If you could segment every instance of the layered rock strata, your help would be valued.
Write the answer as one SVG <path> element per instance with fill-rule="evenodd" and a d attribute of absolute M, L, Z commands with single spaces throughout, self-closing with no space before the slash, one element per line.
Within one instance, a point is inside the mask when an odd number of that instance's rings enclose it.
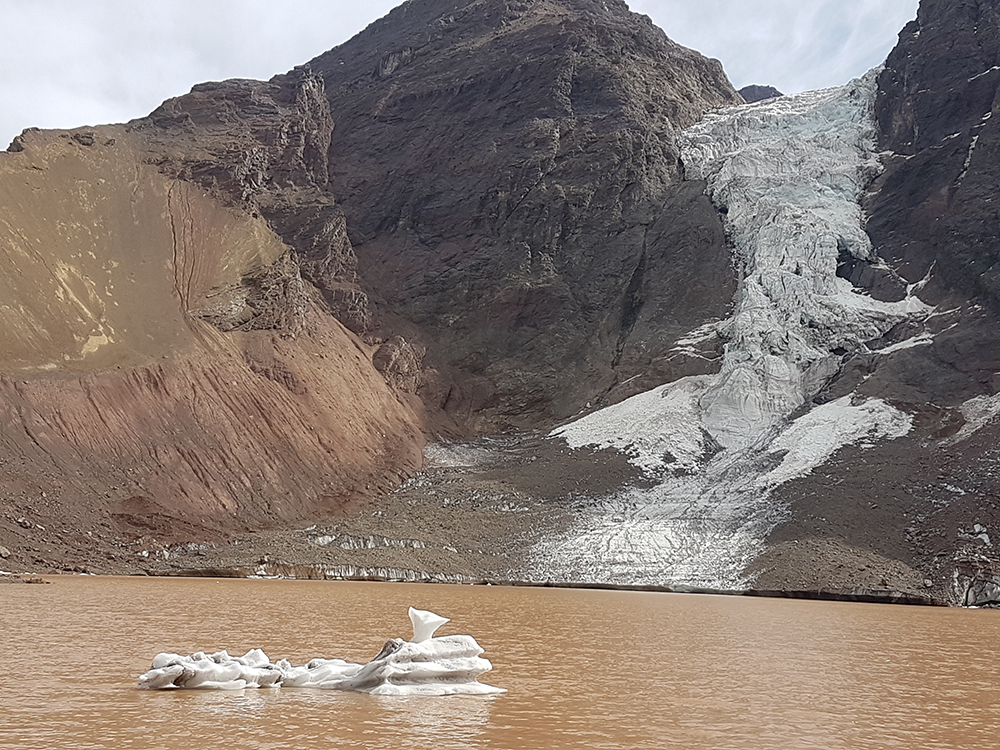
<path fill-rule="evenodd" d="M 0 231 L 3 293 L 0 376 L 2 470 L 0 485 L 12 546 L 23 561 L 47 532 L 69 537 L 91 531 L 128 538 L 143 535 L 165 539 L 203 537 L 335 512 L 345 504 L 389 487 L 420 464 L 419 419 L 399 401 L 372 364 L 371 352 L 324 310 L 321 297 L 301 275 L 290 248 L 261 220 L 221 203 L 194 184 L 168 178 L 147 162 L 148 142 L 121 126 L 85 131 L 24 134 L 16 152 L 0 155 L 0 200 L 6 208 Z M 30 534 L 12 521 L 32 517 Z"/>

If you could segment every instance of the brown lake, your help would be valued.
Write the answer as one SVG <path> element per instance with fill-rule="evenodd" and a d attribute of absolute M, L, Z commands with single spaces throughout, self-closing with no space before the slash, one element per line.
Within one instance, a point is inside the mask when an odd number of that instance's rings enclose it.
<path fill-rule="evenodd" d="M 775 750 L 802 748 L 995 749 L 1000 746 L 1000 612 L 631 592 L 298 581 L 59 577 L 50 585 L 0 585 L 0 749 L 195 748 L 285 749 L 341 748 L 660 749 L 665 748 Z M 135 682 L 156 653 L 263 649 L 271 658 L 303 663 L 314 657 L 369 661 L 389 637 L 410 637 L 409 605 L 453 618 L 438 634 L 467 633 L 476 636 L 495 668 L 481 680 L 509 690 L 499 697 L 380 697 L 331 691 L 286 689 L 219 692 L 138 690 Z"/>

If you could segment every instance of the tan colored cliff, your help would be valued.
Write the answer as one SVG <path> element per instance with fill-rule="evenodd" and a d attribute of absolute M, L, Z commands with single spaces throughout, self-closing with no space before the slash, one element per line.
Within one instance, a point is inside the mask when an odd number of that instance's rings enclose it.
<path fill-rule="evenodd" d="M 125 531 L 168 537 L 326 517 L 349 503 L 392 485 L 419 465 L 422 442 L 417 415 L 398 400 L 371 362 L 372 352 L 327 312 L 317 292 L 302 278 L 286 244 L 261 220 L 209 196 L 196 184 L 170 179 L 148 162 L 147 143 L 121 126 L 71 132 L 28 132 L 17 140 L 18 152 L 0 154 L 0 491 L 11 507 L 28 508 L 44 518 L 61 518 L 76 534 L 111 520 Z"/>

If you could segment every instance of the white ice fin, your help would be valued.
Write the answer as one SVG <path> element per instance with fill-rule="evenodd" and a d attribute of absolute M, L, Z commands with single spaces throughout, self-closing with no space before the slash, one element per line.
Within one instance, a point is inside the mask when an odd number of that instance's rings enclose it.
<path fill-rule="evenodd" d="M 432 638 L 434 633 L 444 624 L 449 622 L 449 618 L 445 618 L 425 610 L 420 610 L 410 607 L 408 612 L 413 628 L 413 636 L 411 640 L 412 643 L 420 643 Z"/>

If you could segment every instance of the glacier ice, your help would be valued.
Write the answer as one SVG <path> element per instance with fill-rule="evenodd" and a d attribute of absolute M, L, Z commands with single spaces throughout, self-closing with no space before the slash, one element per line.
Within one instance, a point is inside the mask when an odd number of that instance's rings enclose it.
<path fill-rule="evenodd" d="M 478 677 L 492 669 L 491 662 L 481 657 L 483 649 L 473 637 L 468 635 L 433 636 L 434 632 L 449 620 L 426 610 L 418 610 L 411 607 L 409 613 L 414 633 L 409 643 L 398 638 L 389 640 L 373 660 L 363 665 L 339 659 L 314 659 L 302 666 L 294 666 L 286 660 L 274 662 L 260 649 L 251 650 L 242 657 L 232 656 L 225 650 L 210 654 L 199 652 L 189 655 L 162 653 L 154 657 L 150 670 L 138 678 L 139 687 L 146 689 L 173 689 L 232 690 L 287 687 L 341 690 L 383 695 L 485 695 L 503 693 L 504 689 L 480 683 Z"/>
<path fill-rule="evenodd" d="M 774 488 L 823 464 L 839 447 L 901 437 L 911 430 L 912 419 L 882 400 L 848 396 L 816 407 L 811 401 L 838 370 L 842 351 L 862 351 L 903 319 L 928 316 L 934 311 L 913 294 L 898 303 L 877 302 L 835 274 L 843 253 L 872 262 L 877 260 L 863 226 L 859 198 L 879 167 L 872 113 L 877 70 L 846 85 L 717 111 L 681 134 L 681 152 L 687 178 L 704 180 L 713 203 L 722 208 L 740 282 L 730 318 L 692 331 L 680 346 L 716 333 L 725 343 L 720 373 L 681 379 L 586 416 L 551 432 L 573 447 L 615 448 L 657 482 L 652 488 L 628 488 L 584 510 L 569 534 L 538 544 L 534 575 L 542 578 L 603 580 L 612 583 L 669 583 L 718 588 L 745 588 L 744 568 L 760 552 L 765 538 L 785 510 L 769 500 Z M 925 337 L 908 343 L 911 347 L 928 343 Z"/>

